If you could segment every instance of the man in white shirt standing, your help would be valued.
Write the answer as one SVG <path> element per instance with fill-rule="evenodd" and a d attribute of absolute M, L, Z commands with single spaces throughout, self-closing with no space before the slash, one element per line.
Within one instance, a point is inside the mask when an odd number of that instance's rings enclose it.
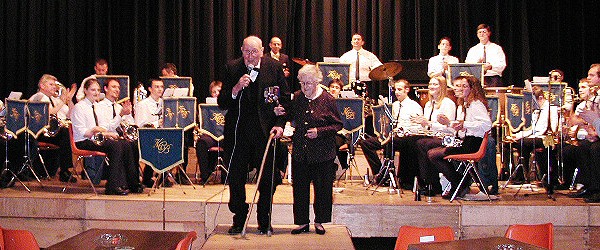
<path fill-rule="evenodd" d="M 485 76 L 484 83 L 486 87 L 499 87 L 504 86 L 501 79 L 503 71 L 506 67 L 506 56 L 501 46 L 490 41 L 491 29 L 487 24 L 480 24 L 477 28 L 477 36 L 480 42 L 476 45 L 469 49 L 465 62 L 468 63 L 483 63 L 484 65 Z"/>
<path fill-rule="evenodd" d="M 459 59 L 449 54 L 452 48 L 451 41 L 449 37 L 442 37 L 439 42 L 438 48 L 440 52 L 439 54 L 435 56 L 430 58 L 428 64 L 428 70 L 427 75 L 431 78 L 438 76 L 442 76 L 445 78 L 449 78 L 448 64 L 452 64 L 459 63 Z"/>
<path fill-rule="evenodd" d="M 368 96 L 373 99 L 376 99 L 379 94 L 377 87 L 372 84 L 369 74 L 372 70 L 376 68 L 382 64 L 378 58 L 372 53 L 363 48 L 365 42 L 361 34 L 354 34 L 352 37 L 351 44 L 353 49 L 343 54 L 340 58 L 340 63 L 346 63 L 350 64 L 349 74 L 349 78 L 355 85 L 354 87 L 358 89 L 359 94 L 363 91 L 366 85 Z"/>

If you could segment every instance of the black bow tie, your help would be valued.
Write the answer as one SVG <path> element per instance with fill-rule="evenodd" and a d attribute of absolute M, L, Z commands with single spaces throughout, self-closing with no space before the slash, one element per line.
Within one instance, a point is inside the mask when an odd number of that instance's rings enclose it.
<path fill-rule="evenodd" d="M 259 72 L 259 68 L 255 68 L 257 67 L 251 69 L 254 71 Z"/>

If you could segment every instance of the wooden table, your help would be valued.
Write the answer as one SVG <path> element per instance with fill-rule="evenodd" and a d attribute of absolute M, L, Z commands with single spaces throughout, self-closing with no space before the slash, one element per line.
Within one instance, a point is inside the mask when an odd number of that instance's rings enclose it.
<path fill-rule="evenodd" d="M 187 232 L 154 231 L 130 230 L 106 229 L 90 229 L 79 234 L 58 243 L 45 249 L 106 249 L 93 242 L 103 234 L 122 234 L 127 240 L 125 243 L 120 245 L 120 247 L 133 247 L 136 249 L 175 249 L 179 241 L 187 236 Z"/>
<path fill-rule="evenodd" d="M 491 237 L 487 238 L 472 239 L 440 242 L 423 243 L 409 245 L 408 250 L 454 250 L 471 249 L 494 250 L 499 249 L 498 246 L 504 244 L 510 244 L 515 247 L 511 249 L 533 250 L 544 249 L 540 247 L 514 240 L 503 237 Z"/>

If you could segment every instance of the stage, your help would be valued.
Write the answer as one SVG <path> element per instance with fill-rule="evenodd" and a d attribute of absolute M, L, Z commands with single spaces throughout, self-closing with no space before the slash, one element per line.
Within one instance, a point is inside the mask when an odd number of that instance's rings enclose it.
<path fill-rule="evenodd" d="M 165 230 L 170 231 L 198 231 L 199 238 L 194 243 L 194 249 L 199 249 L 207 240 L 209 248 L 259 248 L 268 241 L 286 241 L 293 226 L 291 185 L 285 184 L 278 187 L 274 197 L 273 216 L 274 236 L 256 235 L 256 212 L 252 214 L 248 231 L 252 236 L 238 246 L 226 245 L 218 245 L 219 239 L 228 239 L 223 233 L 231 222 L 232 215 L 227 208 L 228 190 L 223 185 L 191 186 L 176 186 L 151 192 L 147 188 L 144 194 L 132 194 L 121 196 L 94 195 L 87 181 L 80 180 L 65 193 L 61 193 L 63 184 L 57 181 L 43 180 L 44 189 L 36 182 L 25 183 L 33 190 L 29 194 L 18 182 L 14 187 L 0 190 L 0 226 L 7 228 L 26 229 L 32 231 L 41 247 L 47 247 L 91 228 L 154 230 L 163 230 L 163 198 L 165 207 Z M 574 199 L 564 196 L 569 191 L 556 191 L 555 200 L 548 199 L 543 190 L 536 187 L 533 191 L 526 185 L 517 196 L 513 196 L 519 186 L 512 186 L 501 191 L 500 198 L 494 201 L 468 201 L 458 200 L 451 203 L 437 195 L 431 203 L 423 196 L 421 201 L 415 201 L 412 191 L 405 190 L 400 194 L 389 194 L 387 188 L 380 188 L 375 194 L 364 187 L 354 170 L 354 181 L 340 182 L 338 192 L 334 194 L 333 222 L 324 225 L 330 235 L 347 232 L 347 238 L 396 237 L 399 227 L 403 225 L 425 226 L 429 227 L 447 225 L 453 227 L 457 238 L 465 239 L 498 236 L 503 236 L 509 224 L 534 224 L 550 222 L 554 224 L 554 244 L 556 249 L 600 249 L 600 206 L 585 203 L 580 199 Z M 329 237 L 318 237 L 311 225 L 311 233 L 292 236 L 298 238 L 310 238 L 311 240 L 297 240 L 299 249 L 303 242 L 321 241 L 334 246 L 352 247 L 347 240 L 336 240 Z M 253 196 L 255 184 L 247 184 L 248 200 Z M 367 165 L 360 154 L 357 158 L 359 167 Z M 308 249 L 332 249 L 307 244 Z M 364 167 L 358 169 L 364 175 Z"/>

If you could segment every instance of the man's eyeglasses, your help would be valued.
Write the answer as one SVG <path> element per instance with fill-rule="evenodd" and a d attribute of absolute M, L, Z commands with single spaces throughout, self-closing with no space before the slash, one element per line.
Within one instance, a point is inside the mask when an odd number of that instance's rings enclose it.
<path fill-rule="evenodd" d="M 302 85 L 308 85 L 306 84 L 311 85 L 316 85 L 320 83 L 320 81 L 310 81 L 306 82 L 300 81 L 299 83 Z"/>
<path fill-rule="evenodd" d="M 242 50 L 243 54 L 250 55 L 255 55 L 259 53 L 259 51 L 255 49 L 251 50 Z"/>

